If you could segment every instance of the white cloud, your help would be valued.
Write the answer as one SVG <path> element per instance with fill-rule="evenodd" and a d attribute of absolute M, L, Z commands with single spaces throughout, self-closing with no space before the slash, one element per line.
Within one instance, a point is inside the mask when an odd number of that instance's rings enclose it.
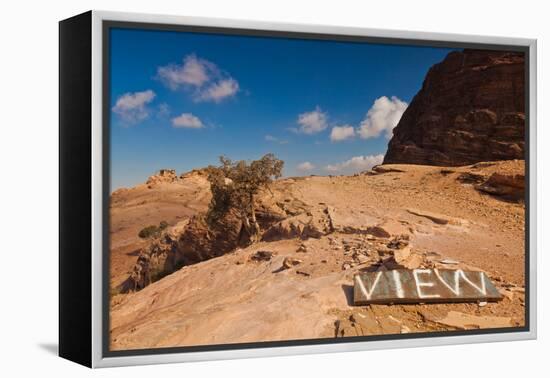
<path fill-rule="evenodd" d="M 149 116 L 149 112 L 147 105 L 155 98 L 156 94 L 151 90 L 145 90 L 147 91 L 135 92 L 129 92 L 119 96 L 114 106 L 113 105 L 112 111 L 116 114 L 123 120 L 130 123 L 135 123 L 145 119 Z"/>
<path fill-rule="evenodd" d="M 349 125 L 344 125 L 342 126 L 337 126 L 333 127 L 330 136 L 330 140 L 334 142 L 342 141 L 347 139 L 351 139 L 355 137 L 355 131 L 353 127 Z"/>
<path fill-rule="evenodd" d="M 334 164 L 325 166 L 325 168 L 328 172 L 342 174 L 351 174 L 360 172 L 371 169 L 374 166 L 382 163 L 384 155 L 382 153 L 377 155 L 359 156 L 353 157 L 350 159 L 341 163 Z"/>
<path fill-rule="evenodd" d="M 179 116 L 172 119 L 172 124 L 174 128 L 184 128 L 199 129 L 204 127 L 203 123 L 199 118 L 194 115 L 190 113 L 184 113 Z"/>
<path fill-rule="evenodd" d="M 322 131 L 327 128 L 327 114 L 323 112 L 318 105 L 315 110 L 308 112 L 303 113 L 298 116 L 297 124 L 301 125 L 299 127 L 298 132 L 311 135 Z"/>
<path fill-rule="evenodd" d="M 161 81 L 165 85 L 172 90 L 177 90 L 181 88 L 190 92 L 194 101 L 199 102 L 205 102 L 210 101 L 218 103 L 227 98 L 235 95 L 240 89 L 238 81 L 225 72 L 219 69 L 216 64 L 205 59 L 198 57 L 194 54 L 190 54 L 185 57 L 182 64 L 171 64 L 166 66 L 162 66 L 157 69 L 157 76 Z"/>
<path fill-rule="evenodd" d="M 313 170 L 315 167 L 313 164 L 307 161 L 297 165 L 297 170 L 302 172 L 309 171 Z"/>
<path fill-rule="evenodd" d="M 408 105 L 407 103 L 394 96 L 390 98 L 383 96 L 376 100 L 367 113 L 365 118 L 361 123 L 357 131 L 357 132 L 362 139 L 375 138 L 383 134 L 389 139 L 392 135 L 392 130 L 397 124 Z"/>
<path fill-rule="evenodd" d="M 174 90 L 183 85 L 187 85 L 200 87 L 205 83 L 210 80 L 210 76 L 217 71 L 216 65 L 204 59 L 199 58 L 194 54 L 189 54 L 183 60 L 183 64 L 179 65 L 175 64 L 159 67 L 157 71 L 159 78 L 165 85 Z"/>
<path fill-rule="evenodd" d="M 217 103 L 221 102 L 224 98 L 230 97 L 236 94 L 239 90 L 239 85 L 237 81 L 232 78 L 224 79 L 214 83 L 203 89 L 197 92 L 195 96 L 195 100 L 200 102 L 203 101 L 212 101 Z"/>

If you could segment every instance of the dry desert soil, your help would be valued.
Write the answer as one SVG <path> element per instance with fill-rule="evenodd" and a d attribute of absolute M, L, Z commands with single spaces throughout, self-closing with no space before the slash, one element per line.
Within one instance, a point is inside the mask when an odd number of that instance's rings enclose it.
<path fill-rule="evenodd" d="M 136 236 L 143 227 L 165 220 L 173 229 L 194 214 L 206 211 L 210 198 L 209 185 L 204 175 L 193 171 L 174 180 L 159 180 L 114 192 L 111 197 L 111 235 L 110 270 L 111 292 L 110 325 L 111 349 L 115 350 L 359 336 L 521 326 L 525 324 L 525 268 L 524 228 L 525 210 L 523 201 L 502 196 L 500 189 L 480 190 L 484 182 L 495 173 L 509 177 L 524 175 L 524 161 L 516 160 L 476 164 L 463 167 L 441 167 L 414 165 L 384 165 L 354 176 L 316 176 L 278 179 L 271 186 L 271 194 L 283 207 L 300 205 L 309 214 L 324 213 L 330 215 L 331 231 L 318 237 L 297 237 L 259 242 L 212 259 L 184 267 L 138 291 L 122 294 L 115 290 L 130 274 L 141 249 L 149 243 Z M 395 263 L 394 252 L 405 245 L 408 254 L 402 264 L 408 268 L 440 268 L 484 271 L 503 295 L 503 300 L 493 303 L 472 303 L 353 306 L 353 275 L 359 272 L 392 269 Z"/>

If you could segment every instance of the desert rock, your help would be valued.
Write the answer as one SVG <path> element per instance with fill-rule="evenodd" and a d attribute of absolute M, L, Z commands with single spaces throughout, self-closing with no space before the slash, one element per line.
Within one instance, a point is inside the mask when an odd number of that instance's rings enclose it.
<path fill-rule="evenodd" d="M 318 238 L 331 232 L 329 225 L 329 220 L 323 211 L 316 211 L 312 212 L 304 212 L 290 217 L 275 224 L 266 230 L 262 237 L 262 240 L 267 241 L 271 241 L 285 239 L 299 238 L 303 239 L 314 238 Z"/>
<path fill-rule="evenodd" d="M 250 260 L 259 262 L 264 261 L 270 261 L 273 255 L 273 252 L 260 250 L 260 251 L 255 252 L 250 258 Z"/>
<path fill-rule="evenodd" d="M 301 264 L 303 261 L 299 259 L 291 257 L 287 257 L 283 260 L 283 264 L 282 265 L 284 269 L 289 269 L 296 266 Z"/>
<path fill-rule="evenodd" d="M 455 311 L 450 311 L 446 316 L 440 319 L 434 320 L 435 322 L 454 327 L 458 329 L 468 329 L 491 328 L 496 328 L 511 327 L 511 319 L 507 317 L 483 316 L 478 316 Z"/>
<path fill-rule="evenodd" d="M 493 173 L 485 182 L 477 187 L 481 191 L 494 195 L 517 201 L 524 199 L 525 181 L 525 174 L 507 174 Z"/>
<path fill-rule="evenodd" d="M 421 90 L 417 93 L 394 130 L 383 164 L 402 163 L 447 166 L 461 166 L 479 162 L 524 158 L 525 100 L 525 61 L 523 53 L 489 51 L 465 49 L 461 52 L 452 52 L 441 62 L 431 67 L 425 79 Z"/>
<path fill-rule="evenodd" d="M 157 174 L 149 177 L 146 183 L 146 184 L 151 185 L 157 184 L 160 183 L 171 183 L 179 179 L 178 178 L 178 177 L 175 170 L 171 169 L 161 169 Z"/>

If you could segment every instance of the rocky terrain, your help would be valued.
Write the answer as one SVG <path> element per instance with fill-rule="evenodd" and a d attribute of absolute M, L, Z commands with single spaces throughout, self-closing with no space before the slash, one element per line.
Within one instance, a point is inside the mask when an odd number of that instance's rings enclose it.
<path fill-rule="evenodd" d="M 111 200 L 111 346 L 112 350 L 368 335 L 516 326 L 524 325 L 524 161 L 508 160 L 453 167 L 395 164 L 378 166 L 367 172 L 351 176 L 283 178 L 275 181 L 257 200 L 261 239 L 249 245 L 241 245 L 241 224 L 229 214 L 223 221 L 228 233 L 205 229 L 201 219 L 211 196 L 208 182 L 201 170 L 178 176 L 172 171 L 163 171 L 137 187 L 113 192 Z M 417 267 L 481 270 L 486 272 L 504 296 L 501 302 L 484 303 L 352 306 L 353 277 L 357 272 Z M 168 227 L 155 237 L 141 240 L 137 235 L 141 228 L 167 221 Z"/>
<path fill-rule="evenodd" d="M 382 165 L 354 176 L 315 176 L 278 179 L 262 190 L 242 197 L 223 196 L 232 180 L 222 174 L 211 187 L 205 170 L 197 170 L 178 176 L 175 171 L 163 169 L 135 188 L 116 190 L 111 197 L 111 278 L 110 345 L 112 350 L 374 335 L 524 326 L 525 322 L 525 178 L 524 149 L 525 112 L 524 56 L 519 53 L 466 50 L 452 53 L 430 69 L 421 88 L 397 124 Z M 356 273 L 418 268 L 459 269 L 485 272 L 504 298 L 496 302 L 353 306 L 353 278 Z M 206 211 L 223 209 L 235 198 L 247 198 L 236 211 L 235 207 L 207 216 Z"/>
<path fill-rule="evenodd" d="M 429 70 L 421 89 L 414 98 L 395 128 L 384 159 L 385 164 L 398 163 L 449 166 L 461 166 L 483 161 L 492 161 L 524 158 L 525 124 L 525 59 L 523 53 L 473 50 L 467 49 L 463 51 L 450 53 L 442 62 L 435 65 Z"/>
<path fill-rule="evenodd" d="M 147 246 L 149 242 L 137 236 L 139 231 L 146 226 L 158 224 L 162 221 L 166 221 L 171 226 L 182 220 L 186 219 L 192 215 L 207 209 L 210 198 L 209 184 L 202 172 L 198 171 L 188 173 L 179 177 L 171 170 L 161 170 L 159 174 L 151 176 L 145 183 L 132 188 L 119 189 L 112 193 L 110 201 L 111 230 L 110 245 L 110 267 L 111 287 L 116 288 L 128 277 L 128 272 L 134 265 L 141 249 Z"/>

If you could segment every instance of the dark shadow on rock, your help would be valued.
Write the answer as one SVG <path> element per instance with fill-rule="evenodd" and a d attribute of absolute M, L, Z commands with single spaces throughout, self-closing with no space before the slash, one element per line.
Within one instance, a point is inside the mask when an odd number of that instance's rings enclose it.
<path fill-rule="evenodd" d="M 354 306 L 353 295 L 353 287 L 352 285 L 342 284 L 341 286 L 344 293 L 345 294 L 348 306 Z"/>
<path fill-rule="evenodd" d="M 49 353 L 57 356 L 59 353 L 59 348 L 57 343 L 42 343 L 38 344 L 38 347 Z"/>
<path fill-rule="evenodd" d="M 377 272 L 381 265 L 379 262 L 377 262 L 373 264 L 359 269 L 359 272 L 363 273 L 370 272 Z"/>
<path fill-rule="evenodd" d="M 272 271 L 272 273 L 278 273 L 283 271 L 287 269 L 283 266 L 280 267 Z"/>
<path fill-rule="evenodd" d="M 503 194 L 497 194 L 486 191 L 482 186 L 475 187 L 481 194 L 495 199 L 503 202 L 515 204 L 521 203 L 524 201 L 525 197 L 523 192 L 519 194 L 512 195 L 512 194 L 507 195 Z"/>

